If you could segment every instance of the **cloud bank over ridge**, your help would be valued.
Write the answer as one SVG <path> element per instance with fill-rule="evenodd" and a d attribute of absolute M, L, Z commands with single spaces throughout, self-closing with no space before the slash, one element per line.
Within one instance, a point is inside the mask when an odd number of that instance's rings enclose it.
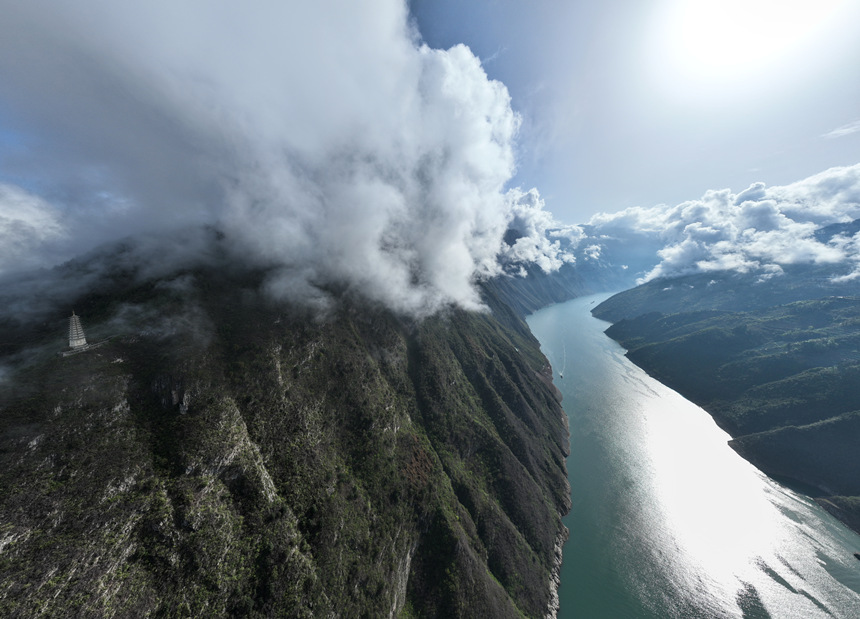
<path fill-rule="evenodd" d="M 437 51 L 421 43 L 402 0 L 382 0 L 372 10 L 344 0 L 292 4 L 256 0 L 242 5 L 194 0 L 179 3 L 160 0 L 133 5 L 97 0 L 69 4 L 58 0 L 39 0 L 8 7 L 0 26 L 0 134 L 8 138 L 0 156 L 5 173 L 0 182 L 0 273 L 33 266 L 48 266 L 102 243 L 140 232 L 163 236 L 191 225 L 214 224 L 224 231 L 235 257 L 272 269 L 267 288 L 275 295 L 325 302 L 320 289 L 331 285 L 352 288 L 399 311 L 421 315 L 451 303 L 472 309 L 480 305 L 474 278 L 500 273 L 500 261 L 532 260 L 548 271 L 573 258 L 545 236 L 555 226 L 536 191 L 506 190 L 515 169 L 515 140 L 520 120 L 502 83 L 488 79 L 478 59 L 464 45 Z M 502 239 L 511 221 L 522 227 L 526 240 L 510 248 Z M 574 228 L 562 232 L 575 239 Z"/>

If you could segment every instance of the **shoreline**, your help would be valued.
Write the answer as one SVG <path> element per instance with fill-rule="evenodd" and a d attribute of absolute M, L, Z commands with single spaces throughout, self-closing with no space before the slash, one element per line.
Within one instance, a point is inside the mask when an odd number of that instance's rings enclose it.
<path fill-rule="evenodd" d="M 560 608 L 559 591 L 561 580 L 561 569 L 563 561 L 563 547 L 569 537 L 569 530 L 566 526 L 562 524 L 562 528 L 556 540 L 554 551 L 553 567 L 549 578 L 550 598 L 545 617 L 545 619 L 556 619 Z"/>

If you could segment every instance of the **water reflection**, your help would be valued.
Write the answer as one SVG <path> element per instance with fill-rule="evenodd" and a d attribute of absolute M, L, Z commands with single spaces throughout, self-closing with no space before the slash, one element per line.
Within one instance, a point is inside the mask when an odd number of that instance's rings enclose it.
<path fill-rule="evenodd" d="M 555 369 L 565 362 L 564 380 L 556 378 L 571 425 L 572 454 L 568 462 L 574 507 L 566 522 L 571 531 L 562 572 L 561 617 L 860 617 L 860 563 L 851 554 L 860 549 L 860 538 L 832 519 L 810 500 L 773 482 L 737 455 L 726 445 L 729 438 L 705 412 L 648 376 L 624 357 L 622 349 L 601 333 L 607 325 L 590 317 L 591 297 L 545 309 L 528 320 Z"/>

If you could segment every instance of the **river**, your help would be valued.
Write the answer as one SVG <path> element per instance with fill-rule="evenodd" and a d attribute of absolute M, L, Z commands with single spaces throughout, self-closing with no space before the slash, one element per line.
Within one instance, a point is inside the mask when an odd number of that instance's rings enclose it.
<path fill-rule="evenodd" d="M 598 619 L 655 618 L 855 618 L 860 617 L 860 562 L 852 554 L 860 551 L 860 538 L 807 498 L 770 479 L 740 457 L 726 444 L 730 437 L 703 410 L 655 380 L 625 358 L 623 348 L 602 333 L 609 324 L 591 317 L 590 310 L 609 295 L 603 294 L 552 306 L 531 315 L 527 321 L 553 366 L 570 424 L 571 454 L 567 462 L 572 492 L 572 510 L 565 520 L 571 535 L 565 547 L 560 590 L 560 618 Z"/>

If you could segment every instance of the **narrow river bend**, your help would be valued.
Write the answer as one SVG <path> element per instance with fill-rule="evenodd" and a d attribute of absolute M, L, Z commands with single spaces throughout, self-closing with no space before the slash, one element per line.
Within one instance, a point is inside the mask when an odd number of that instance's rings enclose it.
<path fill-rule="evenodd" d="M 559 618 L 591 619 L 727 617 L 760 618 L 860 618 L 860 562 L 852 554 L 860 551 L 860 538 L 806 498 L 769 479 L 728 447 L 729 436 L 718 428 L 706 412 L 655 380 L 626 359 L 623 348 L 602 333 L 609 324 L 591 317 L 590 310 L 609 294 L 579 298 L 538 311 L 527 320 L 555 371 L 554 381 L 564 395 L 563 404 L 570 420 L 571 454 L 567 462 L 574 506 L 565 521 L 572 535 L 565 547 L 561 578 Z"/>

